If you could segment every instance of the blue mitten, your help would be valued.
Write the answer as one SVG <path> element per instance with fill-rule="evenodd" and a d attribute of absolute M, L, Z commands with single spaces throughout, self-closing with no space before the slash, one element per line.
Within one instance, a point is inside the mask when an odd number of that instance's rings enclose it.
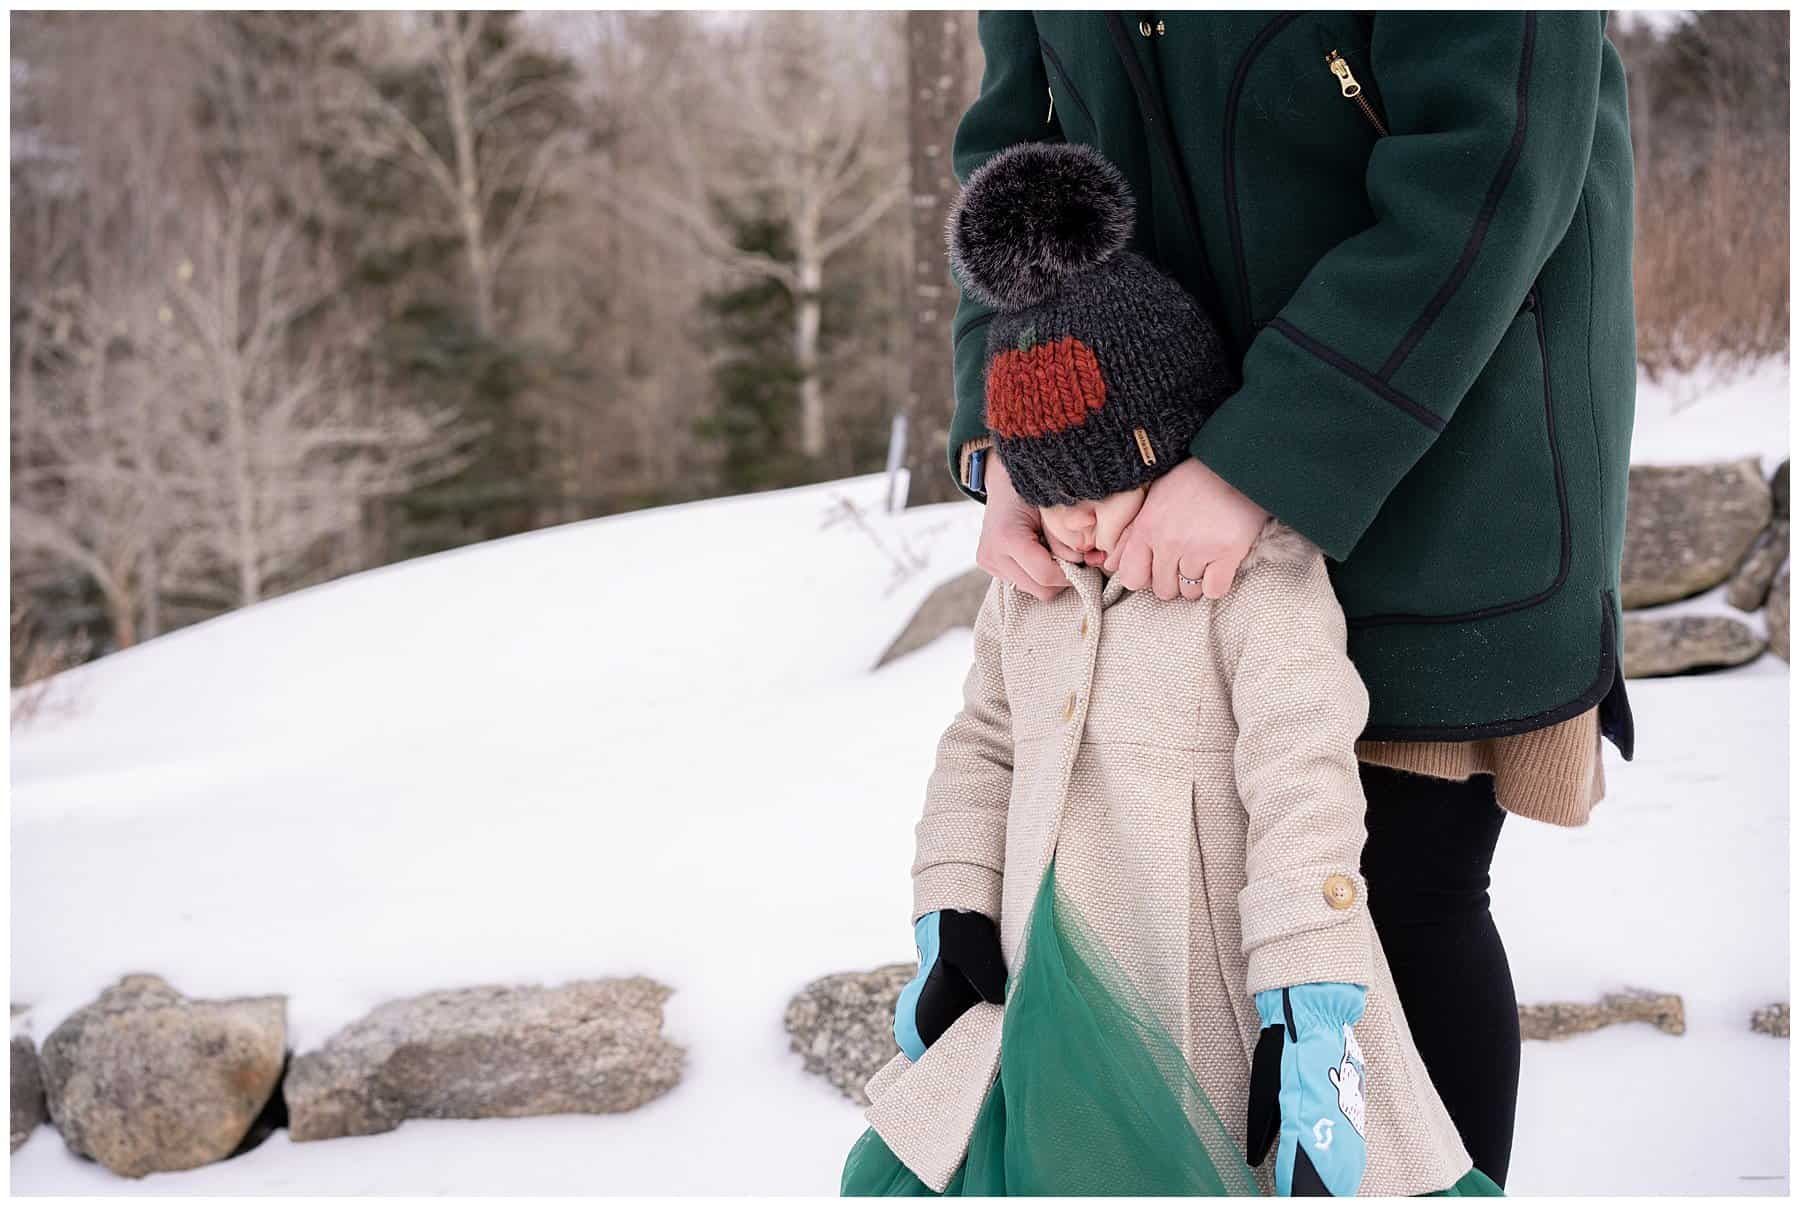
<path fill-rule="evenodd" d="M 1250 1088 L 1248 1142 L 1250 1165 L 1260 1165 L 1272 1145 L 1276 1153 L 1274 1180 L 1279 1196 L 1354 1196 L 1360 1187 L 1366 1164 L 1365 1062 L 1351 1027 L 1363 1016 L 1366 994 L 1364 986 L 1340 983 L 1312 983 L 1257 993 L 1254 1001 L 1264 1028 L 1254 1056 Z"/>
<path fill-rule="evenodd" d="M 919 955 L 919 971 L 903 989 L 896 1006 L 894 1035 L 902 1051 L 914 1062 L 965 1012 L 979 1001 L 1004 1003 L 1006 975 L 1000 939 L 994 922 L 981 913 L 943 909 L 924 914 L 915 925 L 915 940 Z"/>

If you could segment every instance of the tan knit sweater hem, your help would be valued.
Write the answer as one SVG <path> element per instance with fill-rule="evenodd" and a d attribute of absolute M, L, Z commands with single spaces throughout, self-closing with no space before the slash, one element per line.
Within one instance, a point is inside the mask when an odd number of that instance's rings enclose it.
<path fill-rule="evenodd" d="M 1545 729 L 1498 738 L 1460 742 L 1362 741 L 1355 748 L 1359 759 L 1365 763 L 1459 782 L 1479 773 L 1494 775 L 1497 802 L 1509 813 L 1569 828 L 1585 825 L 1605 793 L 1597 709 L 1585 713 Z"/>

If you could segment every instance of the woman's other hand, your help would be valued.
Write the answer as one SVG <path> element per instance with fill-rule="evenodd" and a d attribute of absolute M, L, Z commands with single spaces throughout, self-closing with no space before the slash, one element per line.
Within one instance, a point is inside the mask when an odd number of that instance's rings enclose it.
<path fill-rule="evenodd" d="M 1105 561 L 1105 568 L 1131 590 L 1151 589 L 1160 600 L 1223 598 L 1231 587 L 1240 564 L 1269 518 L 1268 513 L 1194 458 L 1189 458 L 1152 483 L 1143 507 Z"/>
<path fill-rule="evenodd" d="M 1049 600 L 1069 585 L 1066 576 L 1039 538 L 1041 523 L 1039 509 L 1019 499 L 999 458 L 991 456 L 986 472 L 987 500 L 977 552 L 977 564 L 986 572 L 1041 600 Z M 1083 560 L 1080 552 L 1056 542 L 1051 545 L 1057 555 L 1075 563 Z"/>

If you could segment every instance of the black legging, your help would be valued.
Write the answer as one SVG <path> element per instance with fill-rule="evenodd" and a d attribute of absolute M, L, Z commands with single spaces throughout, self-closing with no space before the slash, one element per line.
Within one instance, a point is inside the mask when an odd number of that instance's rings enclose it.
<path fill-rule="evenodd" d="M 1506 1182 L 1513 1138 L 1520 1064 L 1520 1032 L 1514 987 L 1505 951 L 1489 909 L 1489 870 L 1504 816 L 1495 799 L 1492 776 L 1480 775 L 1460 783 L 1364 765 L 1368 836 L 1362 858 L 1370 911 L 1390 965 L 1404 1014 L 1427 1070 L 1477 1168 L 1503 1187 Z"/>

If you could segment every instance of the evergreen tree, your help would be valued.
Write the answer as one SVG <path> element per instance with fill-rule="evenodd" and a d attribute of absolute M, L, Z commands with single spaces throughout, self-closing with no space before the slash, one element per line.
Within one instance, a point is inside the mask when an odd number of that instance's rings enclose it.
<path fill-rule="evenodd" d="M 572 64 L 525 41 L 516 13 L 422 15 L 426 38 L 387 49 L 381 60 L 348 64 L 364 89 L 337 113 L 337 145 L 326 151 L 329 174 L 348 226 L 357 289 L 384 308 L 374 349 L 390 390 L 455 406 L 469 427 L 460 473 L 412 492 L 392 504 L 388 518 L 394 557 L 411 556 L 529 530 L 555 517 L 558 487 L 550 470 L 542 415 L 533 402 L 567 368 L 557 356 L 514 335 L 513 314 L 523 283 L 514 281 L 507 258 L 530 223 L 561 202 L 548 182 L 562 138 L 575 119 Z"/>
<path fill-rule="evenodd" d="M 715 410 L 696 424 L 701 439 L 718 447 L 716 474 L 720 487 L 731 494 L 810 481 L 808 461 L 798 450 L 799 390 L 801 374 L 792 351 L 793 299 L 777 280 L 761 276 L 708 293 L 701 304 L 715 359 L 714 376 L 718 394 Z M 738 247 L 787 262 L 793 258 L 781 223 L 765 218 L 728 217 Z"/>
<path fill-rule="evenodd" d="M 878 392 L 858 406 L 834 406 L 825 454 L 815 458 L 803 453 L 801 434 L 801 370 L 793 350 L 795 297 L 778 281 L 764 274 L 708 292 L 702 300 L 703 326 L 714 357 L 713 376 L 718 396 L 713 411 L 696 424 L 699 439 L 717 450 L 714 471 L 720 492 L 736 493 L 798 485 L 881 468 L 893 399 L 891 393 Z M 867 351 L 867 342 L 847 338 L 879 311 L 881 300 L 859 284 L 859 273 L 837 273 L 822 293 L 820 348 L 826 394 L 835 396 L 849 373 L 838 357 L 845 349 Z M 794 259 L 785 223 L 771 217 L 765 198 L 748 214 L 719 204 L 720 222 L 733 232 L 735 247 L 788 264 Z"/>

